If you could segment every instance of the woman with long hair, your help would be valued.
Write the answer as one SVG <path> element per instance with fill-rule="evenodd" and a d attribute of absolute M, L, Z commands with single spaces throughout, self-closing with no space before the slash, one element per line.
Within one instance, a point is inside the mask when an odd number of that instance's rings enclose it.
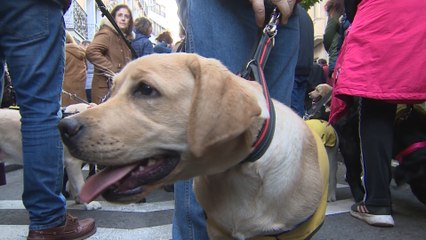
<path fill-rule="evenodd" d="M 124 41 L 108 19 L 103 19 L 101 22 L 100 29 L 96 34 L 93 40 L 86 50 L 87 59 L 95 66 L 93 81 L 92 82 L 92 101 L 98 104 L 106 100 L 110 86 L 112 77 L 122 69 L 126 64 L 132 60 L 132 54 L 125 41 Z M 111 12 L 111 14 L 118 26 L 126 38 L 130 41 L 134 38 L 132 33 L 133 23 L 133 17 L 130 8 L 124 4 L 118 4 Z"/>

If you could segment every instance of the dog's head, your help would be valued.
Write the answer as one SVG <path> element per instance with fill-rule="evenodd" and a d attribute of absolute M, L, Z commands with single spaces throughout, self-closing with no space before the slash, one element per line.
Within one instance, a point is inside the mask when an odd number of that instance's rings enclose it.
<path fill-rule="evenodd" d="M 314 90 L 308 93 L 310 99 L 312 99 L 313 103 L 314 103 L 318 102 L 321 98 L 326 96 L 332 91 L 332 87 L 329 85 L 325 83 L 324 83 L 316 86 Z"/>
<path fill-rule="evenodd" d="M 111 97 L 108 101 L 84 112 L 64 119 L 59 125 L 64 142 L 75 157 L 94 163 L 109 166 L 99 176 L 89 180 L 81 195 L 84 201 L 89 201 L 102 191 L 106 199 L 111 201 L 128 202 L 138 201 L 155 188 L 182 179 L 190 178 L 198 175 L 211 174 L 223 171 L 235 165 L 249 153 L 263 119 L 267 118 L 266 102 L 257 83 L 245 80 L 231 73 L 220 62 L 195 55 L 183 54 L 155 54 L 140 58 L 130 63 L 115 77 Z"/>

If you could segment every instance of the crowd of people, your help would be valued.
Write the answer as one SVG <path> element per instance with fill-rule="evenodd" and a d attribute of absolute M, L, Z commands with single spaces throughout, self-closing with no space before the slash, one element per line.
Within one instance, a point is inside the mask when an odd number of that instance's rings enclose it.
<path fill-rule="evenodd" d="M 374 226 L 393 226 L 392 201 L 389 186 L 391 178 L 390 163 L 392 157 L 393 127 L 397 103 L 410 103 L 426 101 L 426 78 L 422 68 L 425 54 L 422 45 L 426 32 L 425 24 L 413 24 L 413 19 L 422 19 L 426 6 L 426 2 L 413 0 L 397 1 L 390 4 L 384 0 L 328 0 L 325 6 L 328 18 L 323 45 L 330 58 L 313 61 L 313 23 L 309 16 L 296 0 L 272 1 L 282 15 L 274 46 L 264 70 L 271 97 L 291 107 L 302 117 L 306 111 L 306 94 L 312 84 L 327 83 L 333 86 L 330 121 L 337 130 L 341 129 L 342 119 L 351 111 L 356 111 L 358 117 L 354 120 L 353 133 L 358 136 L 356 155 L 345 159 L 348 180 L 355 202 L 351 209 L 351 215 Z M 111 14 L 125 39 L 123 39 L 108 19 L 103 19 L 98 32 L 91 41 L 84 41 L 79 45 L 65 29 L 63 15 L 69 6 L 70 1 L 6 1 L 0 8 L 0 14 L 4 20 L 0 22 L 0 72 L 2 77 L 6 63 L 11 77 L 22 119 L 24 174 L 24 190 L 22 198 L 30 218 L 28 239 L 38 239 L 44 237 L 51 239 L 73 239 L 91 236 L 96 231 L 95 222 L 91 218 L 80 220 L 67 213 L 65 199 L 61 192 L 63 175 L 63 147 L 56 127 L 61 117 L 60 108 L 79 101 L 101 103 L 108 98 L 112 77 L 134 58 L 155 53 L 173 53 L 173 39 L 169 30 L 158 34 L 155 45 L 151 42 L 152 22 L 144 16 L 134 20 L 130 8 L 122 3 L 112 9 Z M 264 26 L 270 7 L 261 0 L 208 1 L 176 0 L 181 24 L 181 38 L 191 40 L 179 42 L 187 52 L 218 59 L 236 74 L 242 71 L 256 42 L 258 30 Z M 174 186 L 175 208 L 173 219 L 173 239 L 208 239 L 204 214 L 192 190 L 192 179 L 177 181 Z M 18 38 L 14 32 L 22 33 L 23 38 Z M 129 43 L 136 53 L 133 57 Z"/>

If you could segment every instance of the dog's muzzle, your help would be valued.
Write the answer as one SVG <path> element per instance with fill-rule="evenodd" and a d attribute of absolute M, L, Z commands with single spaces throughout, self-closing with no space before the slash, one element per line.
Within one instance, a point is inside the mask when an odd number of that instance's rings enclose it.
<path fill-rule="evenodd" d="M 100 158 L 105 155 L 100 151 L 96 151 L 100 154 L 92 154 L 93 152 L 87 151 L 81 143 L 86 139 L 88 130 L 82 122 L 74 118 L 64 118 L 58 125 L 63 141 L 72 155 L 85 161 L 89 161 L 95 163 L 100 163 L 106 166 L 104 170 L 89 178 L 80 193 L 80 199 L 83 203 L 92 201 L 101 194 L 107 201 L 118 202 L 135 202 L 139 200 L 138 195 L 142 197 L 150 187 L 149 185 L 155 185 L 160 181 L 171 173 L 180 161 L 180 154 L 174 151 L 166 150 L 154 155 L 135 160 L 126 165 L 119 165 L 109 166 L 100 162 Z"/>

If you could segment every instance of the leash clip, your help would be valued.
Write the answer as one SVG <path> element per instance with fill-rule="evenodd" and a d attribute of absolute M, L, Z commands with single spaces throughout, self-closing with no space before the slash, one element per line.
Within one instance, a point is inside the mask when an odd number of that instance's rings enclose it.
<path fill-rule="evenodd" d="M 270 38 L 274 38 L 276 36 L 277 32 L 277 28 L 280 16 L 281 16 L 281 14 L 277 9 L 276 7 L 275 7 L 271 15 L 271 17 L 268 24 L 264 27 L 263 32 L 269 36 Z"/>

